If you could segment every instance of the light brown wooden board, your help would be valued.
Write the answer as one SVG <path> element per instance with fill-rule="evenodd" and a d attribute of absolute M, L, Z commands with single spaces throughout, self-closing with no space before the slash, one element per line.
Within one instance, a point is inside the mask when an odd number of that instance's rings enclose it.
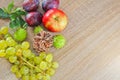
<path fill-rule="evenodd" d="M 50 51 L 54 53 L 54 60 L 58 61 L 60 65 L 60 66 L 57 70 L 56 74 L 52 77 L 52 80 L 120 80 L 120 0 L 60 0 L 61 4 L 60 5 L 60 9 L 61 9 L 67 14 L 69 19 L 69 23 L 67 27 L 64 31 L 60 32 L 67 38 L 67 43 L 65 47 L 59 50 L 53 49 Z M 15 75 L 10 72 L 10 64 L 4 59 L 0 59 L 0 80 L 18 80 L 15 76 Z M 0 0 L 0 7 L 6 7 L 8 3 L 12 1 L 13 0 Z M 22 5 L 23 0 L 15 0 L 15 5 L 21 7 Z M 9 22 L 2 20 L 0 20 L 0 26 L 7 26 Z M 31 37 L 32 36 L 33 36 L 30 31 L 28 31 L 30 40 L 28 41 L 32 42 Z"/>

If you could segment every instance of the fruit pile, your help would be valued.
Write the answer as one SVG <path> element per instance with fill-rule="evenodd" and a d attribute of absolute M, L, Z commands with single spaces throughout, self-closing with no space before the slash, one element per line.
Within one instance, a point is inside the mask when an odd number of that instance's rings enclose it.
<path fill-rule="evenodd" d="M 1 58 L 5 58 L 12 64 L 11 71 L 12 72 L 16 75 L 17 78 L 21 78 L 23 80 L 50 80 L 51 76 L 53 76 L 55 72 L 56 68 L 58 68 L 59 64 L 57 62 L 53 61 L 53 54 L 49 52 L 49 48 L 53 46 L 54 47 L 57 49 L 63 48 L 65 46 L 66 40 L 64 36 L 60 34 L 54 35 L 52 35 L 52 32 L 60 32 L 65 29 L 65 28 L 67 25 L 67 17 L 65 13 L 62 10 L 58 9 L 59 5 L 59 0 L 42 0 L 42 8 L 44 11 L 43 15 L 38 9 L 40 4 L 39 0 L 24 0 L 23 5 L 23 9 L 15 7 L 14 4 L 14 2 L 12 2 L 6 7 L 8 8 L 0 8 L 0 18 L 3 19 L 8 19 L 10 20 L 9 27 L 2 27 L 0 30 L 0 56 Z M 26 41 L 25 41 L 27 37 L 27 27 L 31 27 L 35 29 L 34 30 L 33 45 L 32 43 L 33 49 L 37 52 L 35 53 L 39 53 L 38 56 L 33 53 L 34 52 L 30 50 L 30 43 Z M 8 31 L 9 29 L 10 27 L 12 31 L 13 29 L 13 34 L 12 34 Z M 41 25 L 42 23 L 43 25 L 43 26 Z M 44 29 L 42 28 L 45 27 Z M 25 17 L 25 21 L 24 19 Z"/>
<path fill-rule="evenodd" d="M 59 0 L 43 0 L 42 3 L 42 8 L 45 12 L 42 17 L 42 14 L 38 11 L 39 3 L 40 3 L 39 0 L 24 0 L 23 5 L 24 10 L 28 12 L 25 18 L 25 19 L 29 26 L 35 27 L 36 26 L 41 24 L 42 22 L 44 26 L 44 27 L 50 31 L 55 32 L 59 32 L 63 30 L 64 30 L 67 25 L 67 17 L 66 15 L 62 10 L 58 9 L 59 4 Z"/>

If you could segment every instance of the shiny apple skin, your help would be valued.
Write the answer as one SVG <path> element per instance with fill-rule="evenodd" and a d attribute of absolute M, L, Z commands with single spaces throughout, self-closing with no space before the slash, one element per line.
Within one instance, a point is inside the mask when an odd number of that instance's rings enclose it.
<path fill-rule="evenodd" d="M 54 32 L 59 32 L 63 31 L 66 27 L 68 22 L 68 19 L 65 13 L 61 10 L 54 8 L 49 10 L 44 14 L 44 15 L 42 19 L 42 22 L 43 24 L 49 31 Z"/>

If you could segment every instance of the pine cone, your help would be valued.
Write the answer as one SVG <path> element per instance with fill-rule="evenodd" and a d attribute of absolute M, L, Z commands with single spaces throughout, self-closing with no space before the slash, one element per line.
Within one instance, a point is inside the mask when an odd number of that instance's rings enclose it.
<path fill-rule="evenodd" d="M 39 53 L 40 52 L 44 52 L 45 50 L 45 52 L 49 50 L 50 46 L 51 48 L 53 44 L 53 37 L 50 33 L 45 31 L 42 31 L 36 35 L 33 40 L 33 47 L 35 50 L 35 51 Z"/>

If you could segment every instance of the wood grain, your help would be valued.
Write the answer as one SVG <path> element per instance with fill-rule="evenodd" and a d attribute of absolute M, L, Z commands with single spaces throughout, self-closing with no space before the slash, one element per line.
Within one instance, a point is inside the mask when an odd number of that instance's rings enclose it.
<path fill-rule="evenodd" d="M 53 49 L 50 51 L 54 53 L 54 59 L 60 63 L 60 67 L 57 70 L 56 74 L 52 77 L 52 80 L 120 80 L 120 0 L 59 0 L 61 1 L 60 8 L 61 9 L 67 14 L 69 19 L 69 23 L 66 29 L 62 32 L 56 34 L 62 34 L 66 37 L 67 41 L 67 42 L 66 46 L 62 49 L 59 50 Z M 10 71 L 10 65 L 6 60 L 2 59 L 0 59 L 0 80 L 17 80 L 17 78 Z M 0 7 L 5 7 L 12 0 L 1 0 L 0 5 Z M 0 26 L 4 26 L 8 25 L 8 22 L 4 21 L 5 20 L 0 20 Z M 21 6 L 23 0 L 15 0 L 16 7 L 17 6 Z M 34 36 L 30 33 L 31 29 L 30 29 L 29 33 L 29 37 Z M 29 42 L 32 42 L 31 38 L 30 38 Z"/>

